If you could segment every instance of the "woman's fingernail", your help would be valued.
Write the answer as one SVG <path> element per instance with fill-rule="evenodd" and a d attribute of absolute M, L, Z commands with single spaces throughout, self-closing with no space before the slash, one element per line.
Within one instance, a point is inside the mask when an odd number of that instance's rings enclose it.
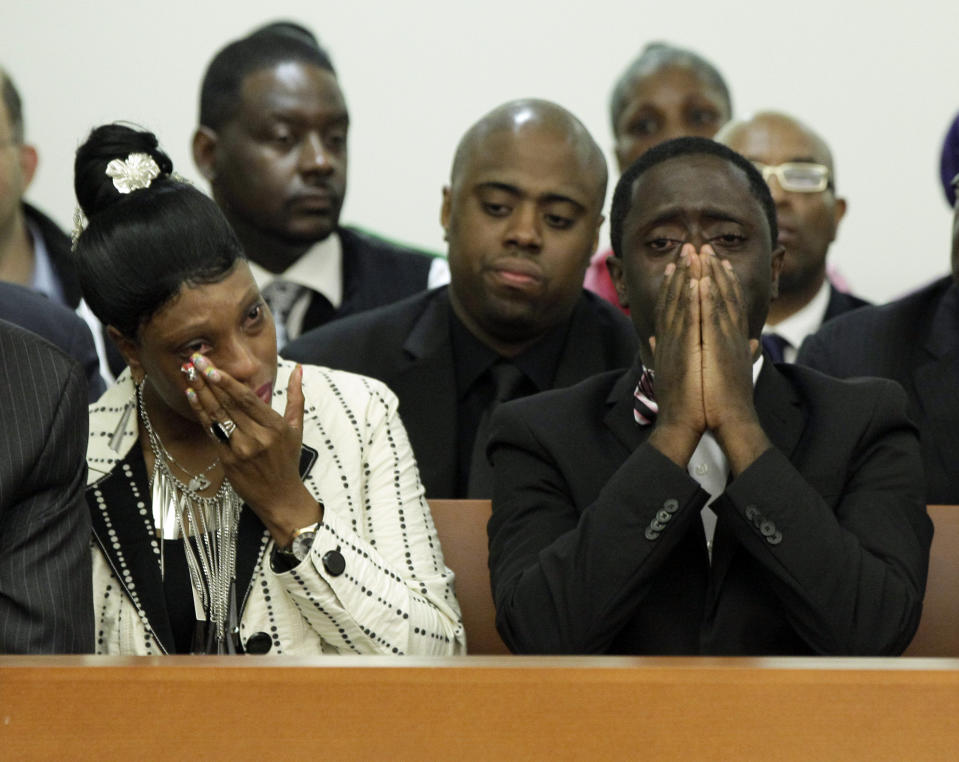
<path fill-rule="evenodd" d="M 204 372 L 208 379 L 215 382 L 220 380 L 220 373 L 215 367 L 211 366 L 206 368 Z"/>
<path fill-rule="evenodd" d="M 197 402 L 197 395 L 195 391 L 191 388 L 187 388 L 185 393 L 189 401 L 194 403 Z"/>

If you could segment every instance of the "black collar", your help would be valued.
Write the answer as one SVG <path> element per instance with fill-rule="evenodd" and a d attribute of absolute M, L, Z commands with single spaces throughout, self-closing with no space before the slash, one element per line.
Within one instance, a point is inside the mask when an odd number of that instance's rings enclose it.
<path fill-rule="evenodd" d="M 473 385 L 493 364 L 504 358 L 477 338 L 458 317 L 450 304 L 450 333 L 457 388 L 457 396 L 461 399 L 467 394 Z M 517 367 L 533 384 L 538 392 L 552 388 L 558 365 L 563 352 L 569 324 L 568 320 L 551 329 L 539 340 L 519 355 L 506 359 Z"/>

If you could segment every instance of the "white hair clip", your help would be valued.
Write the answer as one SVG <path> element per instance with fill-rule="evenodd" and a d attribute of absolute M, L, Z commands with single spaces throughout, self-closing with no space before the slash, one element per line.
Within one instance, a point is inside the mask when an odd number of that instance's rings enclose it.
<path fill-rule="evenodd" d="M 131 153 L 125 160 L 114 159 L 108 163 L 105 174 L 113 179 L 113 185 L 119 193 L 126 194 L 136 190 L 150 187 L 153 180 L 161 174 L 161 170 L 154 159 L 146 153 Z"/>

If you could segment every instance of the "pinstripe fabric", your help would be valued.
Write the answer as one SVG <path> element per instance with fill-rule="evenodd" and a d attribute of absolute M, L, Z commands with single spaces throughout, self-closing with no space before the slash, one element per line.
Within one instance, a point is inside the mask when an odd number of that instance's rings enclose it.
<path fill-rule="evenodd" d="M 90 523 L 83 498 L 85 467 L 83 456 L 87 438 L 86 383 L 79 366 L 50 344 L 15 326 L 0 320 L 0 653 L 64 653 L 93 651 L 93 631 L 89 555 Z"/>
<path fill-rule="evenodd" d="M 258 545 L 239 544 L 238 568 L 246 562 L 253 569 L 248 589 L 237 591 L 241 602 L 240 639 L 246 645 L 253 636 L 269 638 L 270 654 L 367 653 L 392 654 L 451 654 L 464 652 L 465 637 L 453 588 L 453 574 L 445 565 L 408 439 L 398 415 L 396 397 L 380 382 L 352 374 L 305 365 L 303 387 L 307 403 L 304 417 L 305 485 L 326 506 L 310 556 L 289 572 L 274 572 L 269 561 L 274 544 L 265 530 Z M 127 372 L 91 409 L 88 503 L 95 515 L 94 594 L 98 653 L 168 653 L 167 624 L 155 618 L 165 612 L 160 602 L 145 599 L 159 584 L 159 550 L 153 537 L 147 485 L 139 482 L 127 456 L 138 441 L 133 384 Z M 286 388 L 294 363 L 280 362 L 273 407 L 281 413 L 286 405 Z M 324 567 L 323 555 L 337 549 L 346 562 L 343 573 L 335 576 Z"/>
<path fill-rule="evenodd" d="M 895 380 L 903 387 L 909 400 L 909 415 L 918 427 L 927 488 L 926 504 L 959 504 L 959 409 L 959 286 L 952 276 L 947 276 L 895 301 L 883 305 L 864 307 L 830 321 L 803 343 L 796 362 L 837 377 L 876 376 Z"/>

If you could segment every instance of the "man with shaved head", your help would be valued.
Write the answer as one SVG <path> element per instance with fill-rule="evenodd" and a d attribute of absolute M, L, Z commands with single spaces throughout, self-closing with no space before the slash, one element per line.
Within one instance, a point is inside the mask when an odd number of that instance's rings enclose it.
<path fill-rule="evenodd" d="M 637 342 L 628 322 L 612 305 L 582 289 L 583 275 L 602 225 L 607 172 L 602 152 L 579 120 L 558 105 L 541 100 L 517 100 L 492 110 L 467 131 L 456 150 L 449 185 L 444 188 L 440 219 L 447 239 L 451 284 L 310 332 L 286 347 L 285 357 L 353 371 L 384 380 L 397 394 L 428 498 L 491 497 L 491 485 L 485 446 L 490 412 L 500 401 L 572 384 L 601 371 L 630 365 Z"/>
<path fill-rule="evenodd" d="M 824 140 L 809 127 L 793 117 L 780 113 L 764 112 L 745 121 L 728 124 L 716 138 L 752 161 L 762 173 L 768 184 L 776 207 L 779 231 L 778 241 L 785 249 L 778 296 L 770 305 L 763 341 L 773 360 L 794 362 L 803 339 L 833 317 L 868 304 L 865 300 L 838 290 L 829 281 L 826 274 L 826 258 L 846 209 L 846 200 L 838 196 L 832 154 Z"/>

